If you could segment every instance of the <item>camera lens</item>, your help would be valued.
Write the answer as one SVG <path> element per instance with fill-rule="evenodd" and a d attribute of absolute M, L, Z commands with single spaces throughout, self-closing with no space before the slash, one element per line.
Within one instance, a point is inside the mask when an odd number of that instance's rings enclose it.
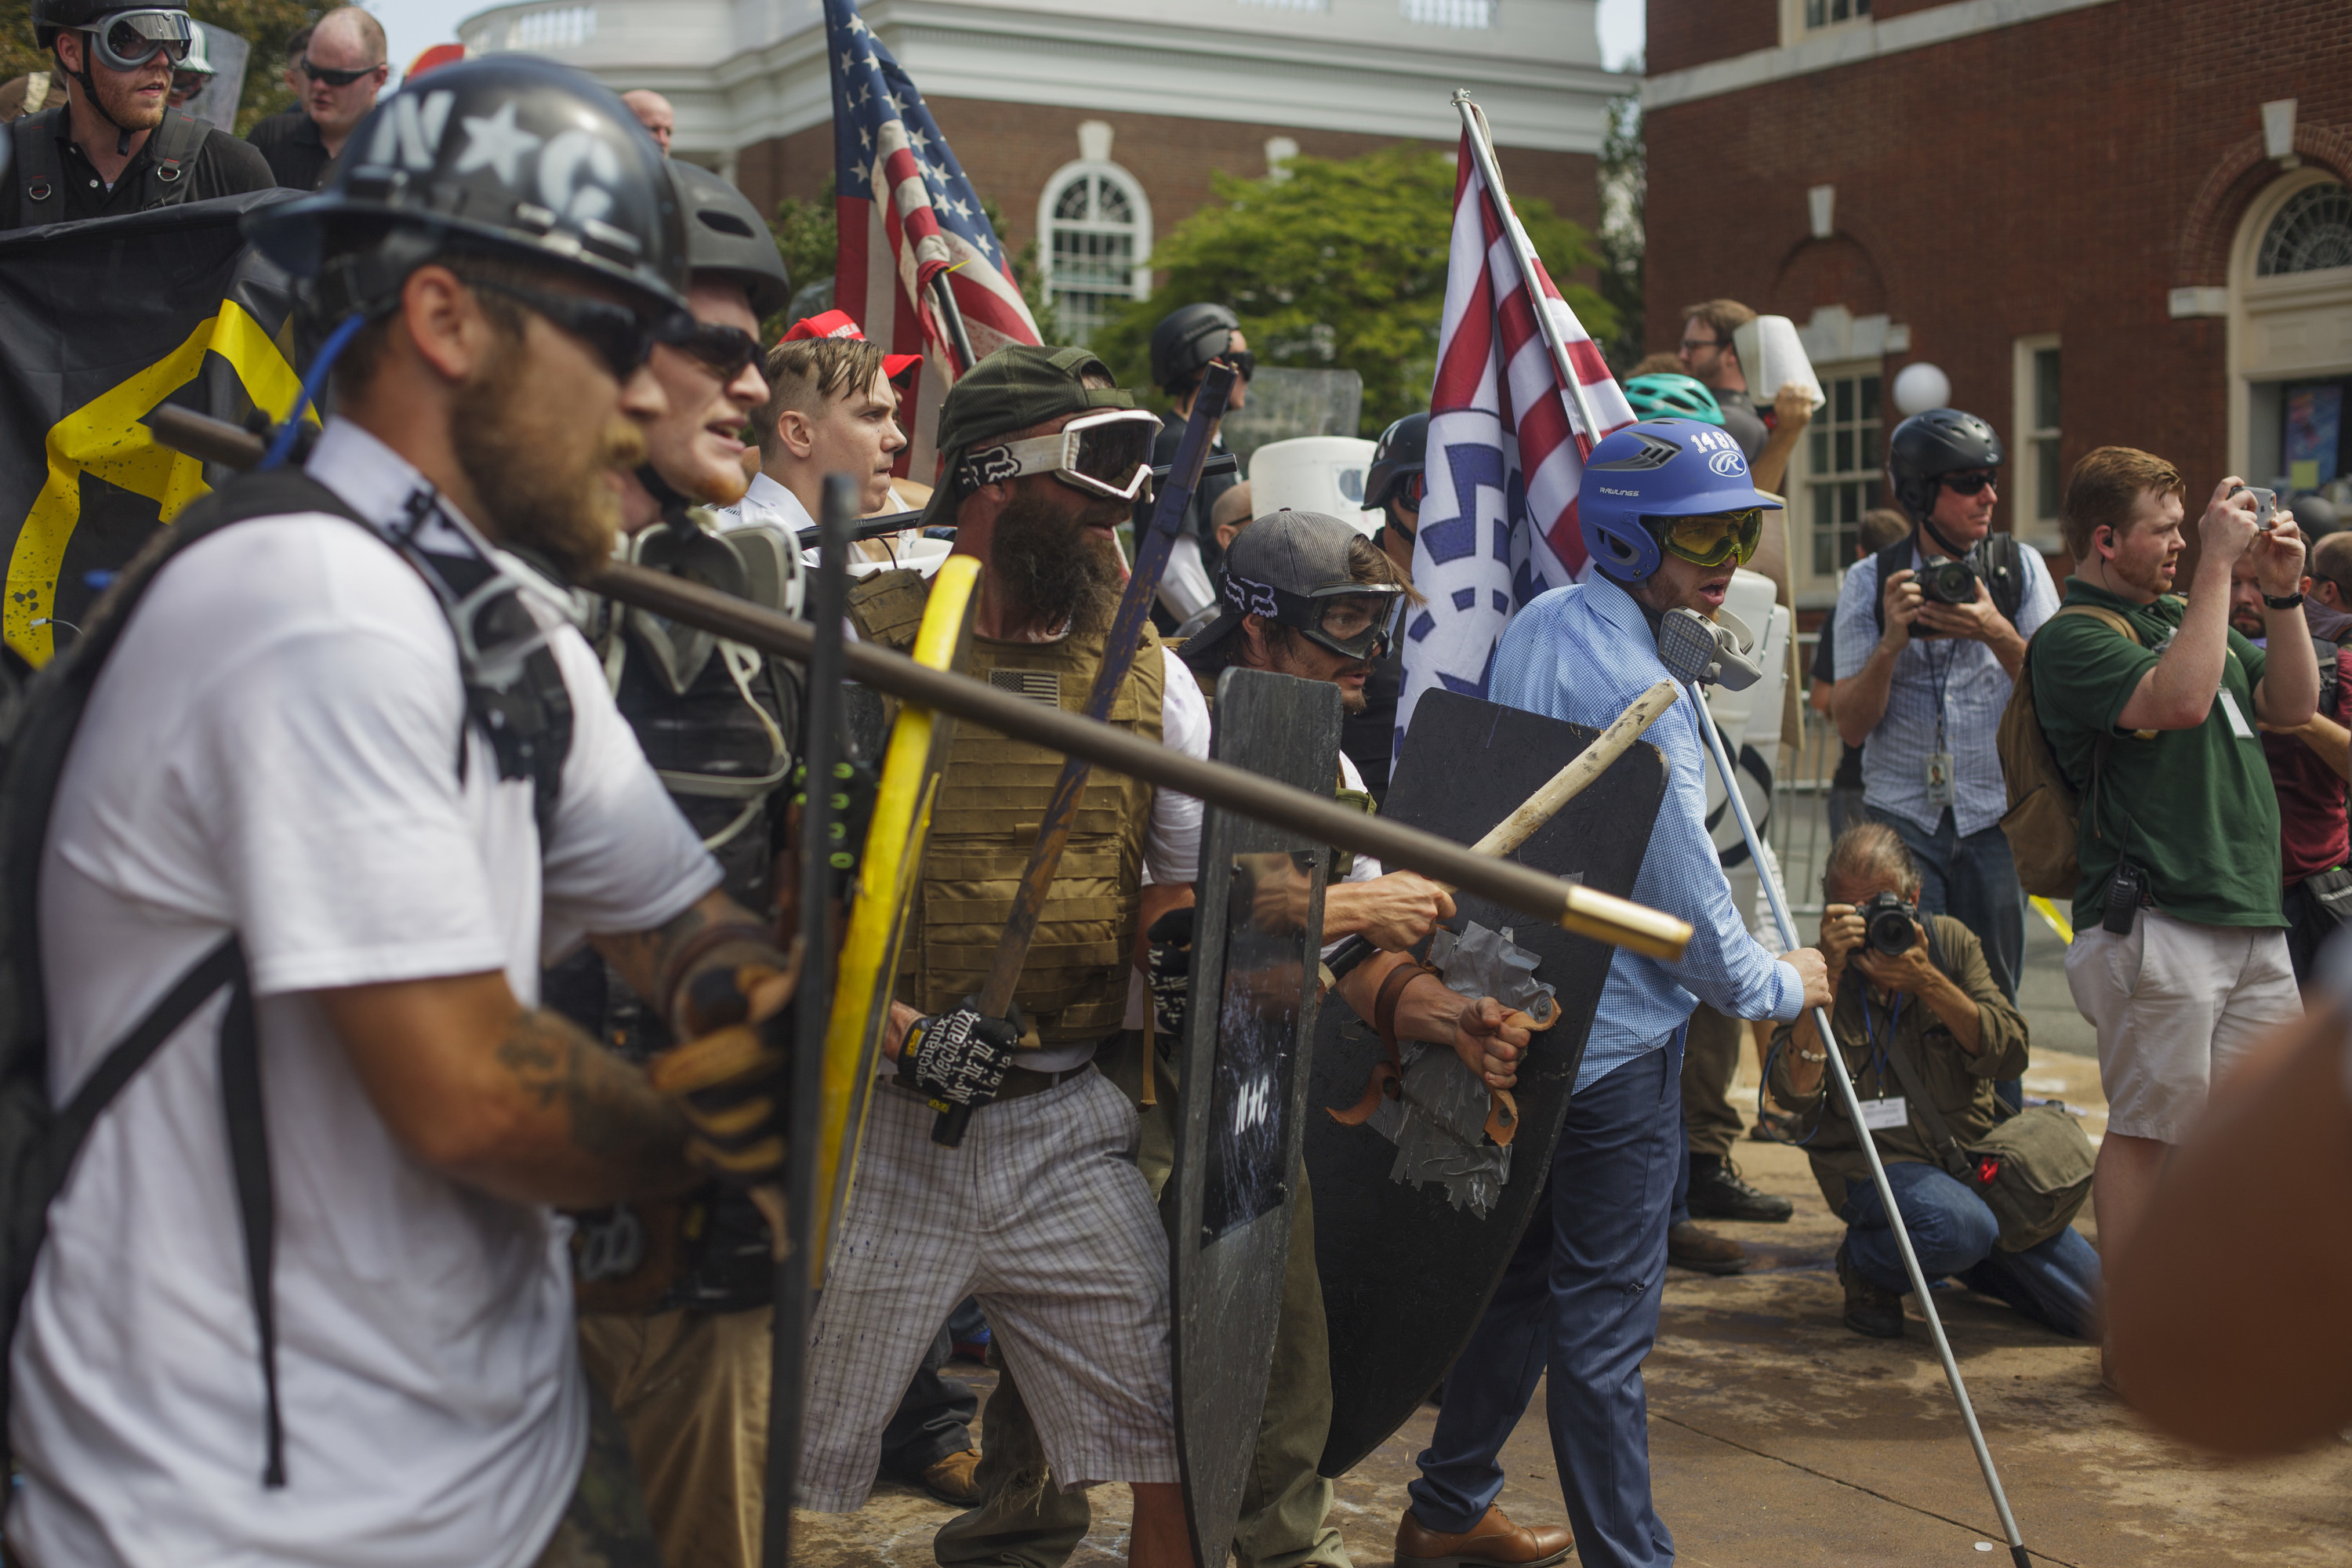
<path fill-rule="evenodd" d="M 1975 601 L 1978 574 L 1966 561 L 1943 560 L 1926 567 L 1919 577 L 1923 596 L 1930 601 L 1949 605 L 1968 604 Z"/>
<path fill-rule="evenodd" d="M 1918 940 L 1911 908 L 1891 893 L 1882 892 L 1864 901 L 1857 910 L 1864 921 L 1866 940 L 1874 950 L 1888 956 L 1898 955 L 1911 949 Z"/>

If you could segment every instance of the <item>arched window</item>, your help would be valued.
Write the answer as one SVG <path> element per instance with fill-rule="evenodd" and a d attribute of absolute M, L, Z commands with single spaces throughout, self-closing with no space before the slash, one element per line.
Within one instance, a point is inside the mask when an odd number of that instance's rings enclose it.
<path fill-rule="evenodd" d="M 1117 301 L 1150 296 L 1150 207 L 1139 184 L 1121 166 L 1106 161 L 1082 160 L 1064 166 L 1048 180 L 1041 201 L 1038 231 L 1045 270 L 1066 340 L 1081 344 L 1106 321 Z"/>
<path fill-rule="evenodd" d="M 2290 197 L 2263 233 L 2256 259 L 2255 275 L 2265 277 L 2352 267 L 2352 190 L 2340 182 L 2311 184 Z"/>

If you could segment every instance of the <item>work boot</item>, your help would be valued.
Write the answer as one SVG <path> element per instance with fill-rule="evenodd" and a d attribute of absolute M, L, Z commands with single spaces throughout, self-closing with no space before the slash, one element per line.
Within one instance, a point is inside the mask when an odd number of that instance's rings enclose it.
<path fill-rule="evenodd" d="M 1835 1256 L 1836 1271 L 1844 1292 L 1843 1321 L 1846 1327 L 1862 1335 L 1880 1339 L 1898 1339 L 1905 1336 L 1905 1321 L 1900 1294 L 1881 1288 L 1864 1278 L 1852 1261 L 1847 1243 L 1842 1241 Z"/>
<path fill-rule="evenodd" d="M 1491 1507 L 1471 1531 L 1453 1534 L 1427 1531 L 1409 1509 L 1400 1519 L 1394 1551 L 1395 1568 L 1487 1568 L 1491 1565 L 1507 1565 L 1511 1568 L 1546 1568 L 1562 1562 L 1575 1549 L 1572 1532 L 1563 1526 L 1532 1527 L 1514 1525 L 1498 1507 Z"/>
<path fill-rule="evenodd" d="M 1668 1235 L 1668 1262 L 1674 1266 L 1718 1276 L 1737 1274 L 1744 1270 L 1748 1259 L 1740 1244 L 1708 1231 L 1689 1221 L 1671 1225 Z"/>
<path fill-rule="evenodd" d="M 913 1478 L 913 1483 L 936 1500 L 962 1509 L 977 1508 L 982 1497 L 975 1477 L 981 1457 L 978 1449 L 967 1449 L 943 1457 Z"/>
<path fill-rule="evenodd" d="M 1718 1156 L 1691 1155 L 1687 1207 L 1694 1218 L 1758 1222 L 1785 1222 L 1792 1216 L 1794 1205 L 1790 1200 L 1764 1193 L 1743 1180 L 1731 1162 Z"/>

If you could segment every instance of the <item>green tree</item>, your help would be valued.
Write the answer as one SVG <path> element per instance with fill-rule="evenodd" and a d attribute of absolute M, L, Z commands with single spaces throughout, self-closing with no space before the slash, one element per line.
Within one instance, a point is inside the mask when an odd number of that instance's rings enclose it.
<path fill-rule="evenodd" d="M 780 203 L 772 226 L 795 289 L 834 274 L 837 251 L 836 182 L 828 174 L 817 200 L 805 202 L 788 197 Z M 1058 321 L 1037 259 L 1037 247 L 1034 239 L 1011 259 L 1013 274 L 1045 343 L 1060 341 Z M 992 231 L 1002 236 L 1004 223 L 997 205 L 983 195 L 981 205 Z"/>
<path fill-rule="evenodd" d="M 1194 300 L 1223 301 L 1236 312 L 1260 362 L 1274 365 L 1358 371 L 1365 384 L 1360 431 L 1369 437 L 1403 414 L 1426 407 L 1434 372 L 1446 278 L 1455 174 L 1453 160 L 1431 149 L 1400 144 L 1344 162 L 1300 155 L 1265 179 L 1213 176 L 1217 204 L 1202 207 L 1156 243 L 1150 262 L 1162 280 L 1149 300 L 1129 303 L 1090 342 L 1128 385 L 1150 385 L 1148 342 L 1153 326 L 1168 310 Z M 1587 329 L 1599 337 L 1615 329 L 1617 315 L 1601 295 L 1566 278 L 1597 262 L 1585 232 L 1537 199 L 1517 198 L 1514 205 L 1540 258 Z"/>
<path fill-rule="evenodd" d="M 280 79 L 286 40 L 297 30 L 314 22 L 324 11 L 289 0 L 188 0 L 193 17 L 245 37 L 251 47 L 236 121 L 240 135 L 263 116 L 291 107 L 294 100 Z M 0 81 L 53 67 L 50 54 L 36 47 L 30 16 L 30 0 L 0 0 Z"/>
<path fill-rule="evenodd" d="M 1644 299 L 1646 156 L 1643 121 L 1637 94 L 1630 93 L 1612 101 L 1600 161 L 1602 220 L 1598 240 L 1601 292 L 1617 314 L 1617 330 L 1602 341 L 1610 362 L 1622 377 L 1643 356 L 1645 313 Z M 1624 68 L 1638 78 L 1644 66 L 1637 54 Z"/>

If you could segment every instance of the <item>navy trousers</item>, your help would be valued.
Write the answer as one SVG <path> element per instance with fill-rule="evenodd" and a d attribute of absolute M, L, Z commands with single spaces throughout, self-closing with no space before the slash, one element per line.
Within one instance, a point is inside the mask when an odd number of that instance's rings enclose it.
<path fill-rule="evenodd" d="M 1543 1198 L 1471 1343 L 1445 1378 L 1444 1404 L 1411 1492 L 1412 1511 L 1425 1528 L 1443 1532 L 1467 1531 L 1482 1518 L 1503 1487 L 1499 1451 L 1528 1409 L 1538 1379 L 1549 1373 L 1547 1413 L 1555 1461 L 1581 1563 L 1588 1568 L 1651 1568 L 1674 1562 L 1674 1540 L 1652 1504 L 1642 1363 L 1654 1342 L 1666 1260 L 1666 1232 L 1682 1159 L 1678 1047 L 1671 1045 L 1619 1067 L 1573 1096 Z"/>

